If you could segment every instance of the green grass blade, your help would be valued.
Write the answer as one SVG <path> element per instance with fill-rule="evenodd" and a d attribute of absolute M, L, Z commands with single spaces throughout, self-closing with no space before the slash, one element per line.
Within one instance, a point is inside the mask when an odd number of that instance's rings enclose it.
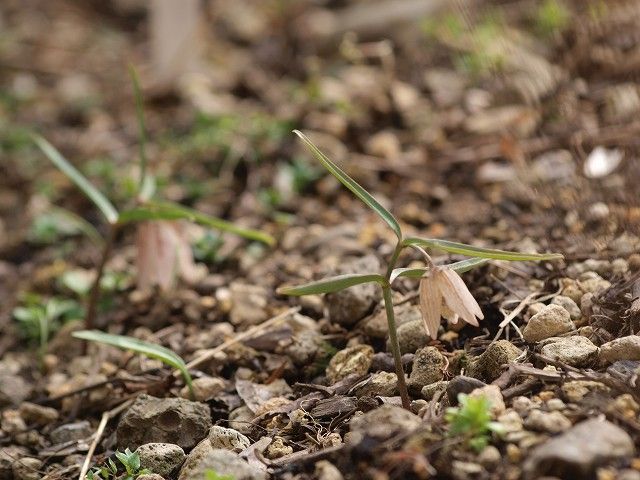
<path fill-rule="evenodd" d="M 437 239 L 430 239 L 414 237 L 410 237 L 403 240 L 403 245 L 407 246 L 412 245 L 416 245 L 433 248 L 451 253 L 473 257 L 513 261 L 537 261 L 562 259 L 563 255 L 555 253 L 534 254 L 504 251 L 505 250 L 492 249 L 477 247 L 461 243 Z"/>
<path fill-rule="evenodd" d="M 207 227 L 214 228 L 219 230 L 233 233 L 248 239 L 262 242 L 269 245 L 273 245 L 276 241 L 273 237 L 266 233 L 256 230 L 240 227 L 230 222 L 211 216 L 202 213 L 184 206 L 168 202 L 148 202 L 148 203 L 132 209 L 121 212 L 119 219 L 119 223 L 123 224 L 133 222 L 153 220 L 176 220 L 183 219 L 197 223 Z"/>
<path fill-rule="evenodd" d="M 62 156 L 58 150 L 45 139 L 38 135 L 33 135 L 33 139 L 36 144 L 54 165 L 66 175 L 97 206 L 110 224 L 116 224 L 118 217 L 118 212 L 108 199 L 93 185 L 70 163 Z"/>
<path fill-rule="evenodd" d="M 385 286 L 386 280 L 382 275 L 376 274 L 346 274 L 308 283 L 300 286 L 282 287 L 277 290 L 278 294 L 294 296 L 302 296 L 306 295 L 330 293 L 345 289 L 356 285 L 375 282 Z"/>
<path fill-rule="evenodd" d="M 138 189 L 138 194 L 144 201 L 151 197 L 144 197 L 143 194 L 148 195 L 149 189 L 147 175 L 147 165 L 146 144 L 147 140 L 146 131 L 146 124 L 144 115 L 143 100 L 140 85 L 139 78 L 134 67 L 130 63 L 129 68 L 129 72 L 133 87 L 139 131 L 139 140 L 140 174 Z"/>
<path fill-rule="evenodd" d="M 96 330 L 84 330 L 71 333 L 73 337 L 89 341 L 107 344 L 125 350 L 130 350 L 146 356 L 150 358 L 157 359 L 170 366 L 180 371 L 189 389 L 193 396 L 192 385 L 192 380 L 185 363 L 181 357 L 171 350 L 162 346 L 135 338 L 126 336 L 111 334 Z"/>
<path fill-rule="evenodd" d="M 472 258 L 443 266 L 450 268 L 460 274 L 487 263 L 489 259 L 477 258 Z M 390 283 L 399 277 L 403 277 L 417 279 L 421 278 L 424 274 L 428 272 L 429 268 L 397 268 L 392 271 L 390 278 Z"/>
<path fill-rule="evenodd" d="M 356 196 L 379 215 L 392 229 L 400 240 L 402 238 L 402 234 L 400 226 L 398 222 L 392 214 L 386 209 L 370 194 L 354 180 L 342 170 L 325 155 L 300 131 L 294 129 L 294 132 L 306 145 L 327 170 L 335 177 Z"/>

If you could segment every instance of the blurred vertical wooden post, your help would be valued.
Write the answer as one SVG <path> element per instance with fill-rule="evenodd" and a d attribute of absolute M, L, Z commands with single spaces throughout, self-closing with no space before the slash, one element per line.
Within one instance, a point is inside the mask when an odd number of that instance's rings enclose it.
<path fill-rule="evenodd" d="M 192 71 L 196 68 L 200 52 L 200 38 L 199 34 L 200 18 L 200 0 L 150 0 L 150 31 L 152 68 L 154 85 L 161 89 L 173 87 L 183 74 Z"/>

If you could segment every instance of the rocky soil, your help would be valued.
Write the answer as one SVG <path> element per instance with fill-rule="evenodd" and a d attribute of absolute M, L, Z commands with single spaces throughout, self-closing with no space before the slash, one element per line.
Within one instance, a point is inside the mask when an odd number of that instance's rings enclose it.
<path fill-rule="evenodd" d="M 82 216 L 103 234 L 107 231 L 96 209 L 34 148 L 28 133 L 40 131 L 119 205 L 130 199 L 137 172 L 138 139 L 134 100 L 125 67 L 130 62 L 139 67 L 143 84 L 149 81 L 146 13 L 132 2 L 77 2 L 68 0 L 4 0 L 0 5 L 0 453 L 0 480 L 77 479 L 86 460 L 98 466 L 127 448 L 138 453 L 145 480 L 264 479 L 520 479 L 555 478 L 640 479 L 640 215 L 638 146 L 640 9 L 635 1 L 486 2 L 379 27 L 373 15 L 351 35 L 340 31 L 356 1 L 207 1 L 204 61 L 208 68 L 169 94 L 145 89 L 149 160 L 165 198 L 271 233 L 279 242 L 272 248 L 224 235 L 219 239 L 200 227 L 187 227 L 199 268 L 196 278 L 165 290 L 136 288 L 134 231 L 125 229 L 117 237 L 97 318 L 99 329 L 160 343 L 193 362 L 194 399 L 178 375 L 160 362 L 102 345 L 86 345 L 70 335 L 83 327 L 81 313 L 57 317 L 43 351 L 14 317 L 15 307 L 56 298 L 82 305 L 87 300 L 73 279 L 90 277 L 101 255 L 95 242 L 54 215 L 58 206 Z M 510 263 L 494 261 L 462 275 L 485 315 L 479 327 L 444 322 L 435 341 L 425 333 L 413 279 L 398 279 L 394 299 L 399 338 L 411 400 L 411 411 L 401 409 L 381 294 L 375 286 L 360 286 L 322 297 L 287 298 L 276 294 L 276 288 L 333 274 L 381 271 L 393 248 L 394 235 L 376 216 L 320 168 L 289 132 L 297 127 L 395 213 L 408 233 L 512 250 L 564 253 L 564 261 Z M 457 405 L 462 393 L 489 399 L 491 420 L 500 426 L 481 450 L 452 433 L 446 410 Z M 423 266 L 418 253 L 406 252 L 400 266 Z M 432 251 L 437 264 L 462 259 Z"/>

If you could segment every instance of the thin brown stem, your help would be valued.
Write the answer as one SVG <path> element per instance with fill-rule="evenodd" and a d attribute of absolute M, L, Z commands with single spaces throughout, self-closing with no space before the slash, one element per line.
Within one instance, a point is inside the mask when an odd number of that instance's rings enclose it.
<path fill-rule="evenodd" d="M 98 301 L 100 296 L 100 284 L 106 264 L 111 253 L 119 227 L 116 223 L 110 226 L 110 231 L 103 248 L 101 259 L 96 272 L 96 276 L 92 285 L 87 305 L 87 312 L 85 318 L 85 329 L 94 329 L 94 322 L 96 314 Z"/>

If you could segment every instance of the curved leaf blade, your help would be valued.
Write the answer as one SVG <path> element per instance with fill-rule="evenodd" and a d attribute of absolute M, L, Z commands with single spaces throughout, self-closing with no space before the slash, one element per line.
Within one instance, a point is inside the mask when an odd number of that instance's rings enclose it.
<path fill-rule="evenodd" d="M 391 228 L 400 240 L 402 238 L 402 234 L 400 226 L 398 222 L 392 214 L 386 209 L 368 192 L 334 163 L 315 146 L 308 137 L 298 130 L 292 131 L 300 138 L 311 151 L 320 163 L 335 177 L 357 197 L 378 214 Z"/>
<path fill-rule="evenodd" d="M 273 237 L 266 233 L 256 230 L 240 227 L 232 223 L 197 211 L 181 205 L 168 202 L 148 202 L 148 203 L 132 209 L 121 212 L 118 222 L 122 224 L 134 222 L 153 220 L 177 220 L 184 219 L 208 227 L 232 233 L 248 239 L 262 242 L 268 245 L 272 245 L 276 242 Z"/>
<path fill-rule="evenodd" d="M 180 371 L 189 389 L 193 396 L 192 385 L 192 380 L 185 363 L 181 357 L 171 350 L 162 346 L 131 337 L 106 333 L 98 330 L 84 330 L 71 333 L 73 337 L 84 340 L 107 344 L 125 350 L 130 350 L 146 356 L 150 358 L 157 359 L 170 366 Z"/>
<path fill-rule="evenodd" d="M 563 259 L 563 255 L 555 253 L 534 254 L 513 252 L 496 249 L 477 247 L 461 243 L 438 239 L 434 239 L 414 237 L 410 237 L 403 240 L 403 245 L 407 246 L 412 245 L 418 245 L 432 248 L 455 254 L 459 254 L 471 257 L 513 261 L 537 261 Z"/>
<path fill-rule="evenodd" d="M 443 266 L 450 268 L 459 274 L 488 263 L 488 259 L 480 258 L 473 258 L 453 263 Z M 392 271 L 390 278 L 390 283 L 399 277 L 403 277 L 415 279 L 421 278 L 430 269 L 426 268 L 397 268 Z"/>
<path fill-rule="evenodd" d="M 110 201 L 92 184 L 67 160 L 61 155 L 59 151 L 44 138 L 38 135 L 33 135 L 33 139 L 36 144 L 49 160 L 71 180 L 100 210 L 110 224 L 116 224 L 118 217 L 118 212 Z"/>
<path fill-rule="evenodd" d="M 282 287 L 276 290 L 278 294 L 294 296 L 302 296 L 306 295 L 331 293 L 360 284 L 376 282 L 381 285 L 386 285 L 386 280 L 382 275 L 376 274 L 346 274 L 323 279 L 298 286 L 286 287 Z"/>

